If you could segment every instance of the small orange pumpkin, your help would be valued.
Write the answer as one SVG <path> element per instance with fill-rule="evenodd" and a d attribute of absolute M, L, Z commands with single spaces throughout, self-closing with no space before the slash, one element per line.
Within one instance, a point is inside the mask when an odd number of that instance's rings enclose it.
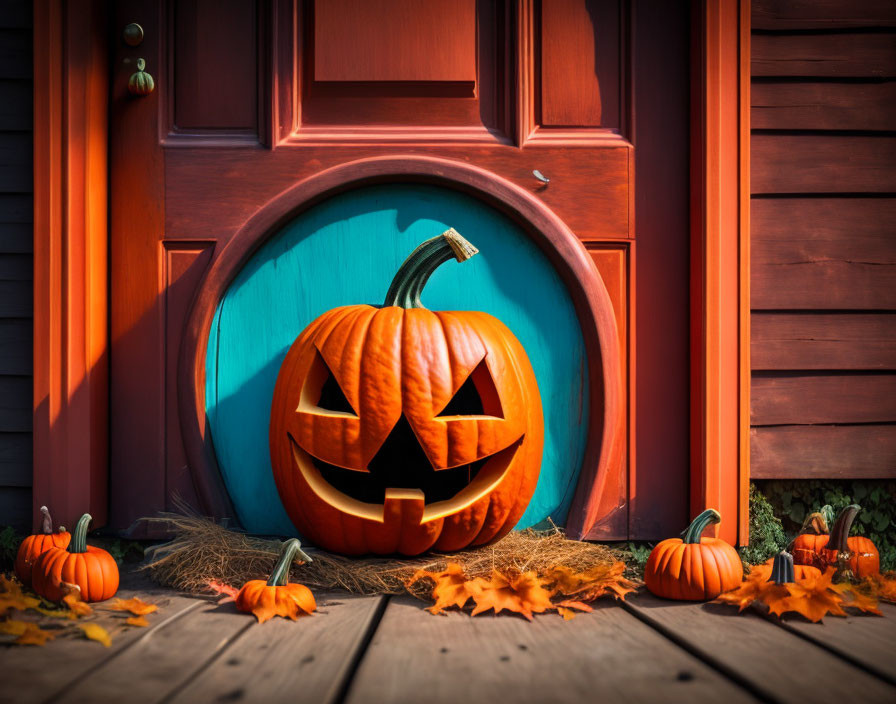
<path fill-rule="evenodd" d="M 253 613 L 260 624 L 275 616 L 279 616 L 295 620 L 300 616 L 309 614 L 316 609 L 316 603 L 310 590 L 303 585 L 288 582 L 290 566 L 297 555 L 307 563 L 313 560 L 301 550 L 299 541 L 293 538 L 282 544 L 278 560 L 269 580 L 253 580 L 246 583 L 239 591 L 235 598 L 236 606 L 240 611 Z"/>
<path fill-rule="evenodd" d="M 880 559 L 878 549 L 870 539 L 864 536 L 848 536 L 850 529 L 861 508 L 858 504 L 853 504 L 843 509 L 836 519 L 829 533 L 823 516 L 819 513 L 813 513 L 805 520 L 800 533 L 790 545 L 795 564 L 811 565 L 823 570 L 830 566 L 838 566 L 838 560 L 843 560 L 842 568 L 847 568 L 859 579 L 880 573 Z"/>
<path fill-rule="evenodd" d="M 509 532 L 521 517 L 537 485 L 543 446 L 543 417 L 539 392 L 532 368 L 520 342 L 501 322 L 486 313 L 471 311 L 431 311 L 423 307 L 419 297 L 432 272 L 452 258 L 463 262 L 479 251 L 452 229 L 418 246 L 397 271 L 382 306 L 354 305 L 332 309 L 311 322 L 292 345 L 281 366 L 274 391 L 270 427 L 270 446 L 273 474 L 284 507 L 300 534 L 326 550 L 351 555 L 370 553 L 415 555 L 430 549 L 451 551 L 495 541 Z"/>
<path fill-rule="evenodd" d="M 56 547 L 50 548 L 39 557 L 32 571 L 32 581 L 35 592 L 50 601 L 60 602 L 67 592 L 67 584 L 76 585 L 80 590 L 80 599 L 85 602 L 95 602 L 107 600 L 117 592 L 119 581 L 119 572 L 115 561 L 109 553 L 103 549 L 85 544 L 87 528 L 92 518 L 89 514 L 84 514 L 78 521 L 67 550 Z"/>
<path fill-rule="evenodd" d="M 696 517 L 680 538 L 670 538 L 659 543 L 652 551 L 645 566 L 645 583 L 650 592 L 663 598 L 692 601 L 704 601 L 713 599 L 723 592 L 737 588 L 741 583 L 743 576 L 743 566 L 737 551 L 723 539 L 700 536 L 709 525 L 720 523 L 721 517 L 716 509 L 707 509 Z"/>
<path fill-rule="evenodd" d="M 26 536 L 19 547 L 15 563 L 15 572 L 21 582 L 27 587 L 31 586 L 33 566 L 41 554 L 50 548 L 55 547 L 63 549 L 67 548 L 72 537 L 61 525 L 54 533 L 52 520 L 49 510 L 45 505 L 40 508 L 42 515 L 42 533 Z"/>

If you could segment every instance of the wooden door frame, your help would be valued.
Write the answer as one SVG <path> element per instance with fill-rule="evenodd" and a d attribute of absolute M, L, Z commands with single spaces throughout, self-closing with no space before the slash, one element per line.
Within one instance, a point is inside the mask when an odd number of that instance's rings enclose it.
<path fill-rule="evenodd" d="M 107 42 L 109 34 L 107 1 L 93 0 L 75 12 L 62 0 L 36 0 L 34 7 L 34 393 L 33 526 L 39 526 L 39 506 L 47 502 L 67 523 L 88 510 L 100 526 L 107 515 L 109 422 L 108 375 L 108 275 L 107 172 L 109 79 Z M 726 517 L 719 533 L 731 542 L 747 540 L 749 461 L 749 0 L 695 0 L 692 6 L 691 231 L 691 510 L 695 513 L 707 506 L 719 507 Z"/>

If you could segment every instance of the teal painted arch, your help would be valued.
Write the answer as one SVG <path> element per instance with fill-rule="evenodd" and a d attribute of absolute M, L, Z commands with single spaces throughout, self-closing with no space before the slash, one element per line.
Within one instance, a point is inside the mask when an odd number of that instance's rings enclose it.
<path fill-rule="evenodd" d="M 240 523 L 253 534 L 294 535 L 296 531 L 281 504 L 273 478 L 268 447 L 268 428 L 273 390 L 281 363 L 293 341 L 312 320 L 333 307 L 362 303 L 381 304 L 392 277 L 406 256 L 421 242 L 452 226 L 478 247 L 481 253 L 462 265 L 448 263 L 435 272 L 422 295 L 424 305 L 435 310 L 483 310 L 502 320 L 524 345 L 536 374 L 545 414 L 545 441 L 538 487 L 517 528 L 535 525 L 549 517 L 562 525 L 573 497 L 586 446 L 589 414 L 587 357 L 579 323 L 570 295 L 552 264 L 520 226 L 485 202 L 449 188 L 431 185 L 393 184 L 361 187 L 336 195 L 303 212 L 271 235 L 240 269 L 217 306 L 210 331 L 206 355 L 206 414 L 218 465 Z"/>

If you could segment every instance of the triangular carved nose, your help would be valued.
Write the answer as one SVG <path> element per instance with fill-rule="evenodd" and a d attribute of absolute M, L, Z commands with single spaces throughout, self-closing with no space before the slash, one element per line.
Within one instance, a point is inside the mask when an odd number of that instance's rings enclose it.
<path fill-rule="evenodd" d="M 427 470 L 432 471 L 432 466 L 421 446 L 406 417 L 403 413 L 385 441 L 368 465 L 370 473 L 377 476 L 384 486 L 396 488 L 419 488 L 421 484 L 421 473 Z"/>

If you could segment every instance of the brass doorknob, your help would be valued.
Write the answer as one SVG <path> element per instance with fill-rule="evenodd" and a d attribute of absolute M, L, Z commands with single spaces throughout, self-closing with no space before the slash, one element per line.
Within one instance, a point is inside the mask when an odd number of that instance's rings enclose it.
<path fill-rule="evenodd" d="M 137 59 L 137 71 L 131 75 L 128 84 L 128 90 L 132 95 L 141 96 L 149 95 L 154 89 L 154 81 L 151 75 L 145 71 L 145 61 L 142 57 Z"/>

